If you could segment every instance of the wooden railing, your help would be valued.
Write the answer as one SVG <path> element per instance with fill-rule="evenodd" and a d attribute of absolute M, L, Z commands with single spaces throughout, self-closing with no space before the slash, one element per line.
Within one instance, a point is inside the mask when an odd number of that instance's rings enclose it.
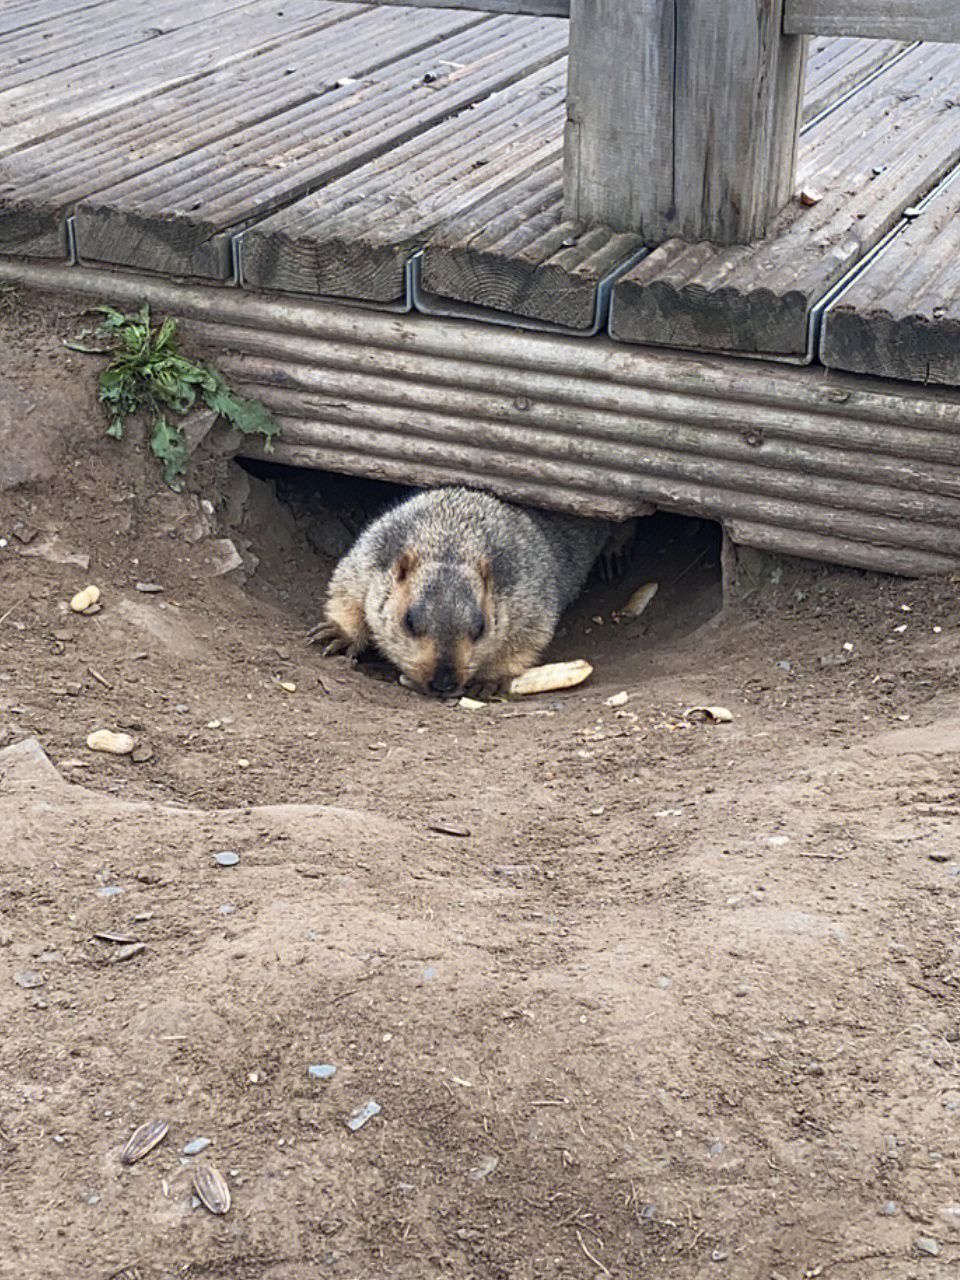
<path fill-rule="evenodd" d="M 373 0 L 381 2 L 571 18 L 563 184 L 565 217 L 639 233 L 650 244 L 674 237 L 727 244 L 762 238 L 771 218 L 793 195 L 806 34 L 960 42 L 960 0 Z"/>

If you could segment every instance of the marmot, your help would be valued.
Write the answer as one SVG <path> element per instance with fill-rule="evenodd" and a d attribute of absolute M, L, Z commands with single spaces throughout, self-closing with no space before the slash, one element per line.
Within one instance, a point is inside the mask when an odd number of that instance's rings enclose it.
<path fill-rule="evenodd" d="M 608 522 L 516 507 L 481 491 L 452 486 L 423 492 L 404 501 L 371 522 L 337 565 L 329 583 L 323 621 L 310 634 L 311 641 L 325 642 L 324 655 L 344 651 L 353 658 L 372 643 L 422 692 L 449 696 L 469 687 L 492 692 L 534 663 L 552 638 L 562 610 L 577 596 L 615 526 Z"/>

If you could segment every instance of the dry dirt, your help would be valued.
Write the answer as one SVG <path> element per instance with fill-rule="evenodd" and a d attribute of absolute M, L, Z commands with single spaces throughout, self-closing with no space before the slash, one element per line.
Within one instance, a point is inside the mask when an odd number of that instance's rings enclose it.
<path fill-rule="evenodd" d="M 593 1280 L 598 1277 L 741 1280 L 953 1280 L 960 1275 L 960 711 L 956 581 L 911 582 L 834 569 L 743 565 L 744 598 L 721 615 L 716 530 L 654 516 L 623 579 L 591 590 L 554 645 L 556 655 L 591 659 L 593 681 L 573 691 L 469 711 L 403 690 L 382 666 L 324 659 L 304 643 L 330 565 L 303 536 L 329 544 L 347 536 L 332 516 L 317 534 L 317 503 L 336 501 L 352 528 L 363 487 L 338 481 L 282 510 L 271 487 L 211 450 L 195 464 L 197 494 L 165 492 L 139 437 L 108 441 L 94 393 L 95 360 L 65 351 L 80 303 L 19 298 L 0 317 L 0 1045 L 0 1277 L 246 1280 Z M 231 1186 L 231 1210 L 215 1217 L 190 1197 L 196 1138 Z M 137 1125 L 161 1116 L 171 1125 L 165 1141 L 132 1167 L 117 1156 Z M 84 741 L 99 726 L 133 734 L 135 759 L 93 754 Z M 613 608 L 648 578 L 662 587 L 643 619 L 616 624 Z M 98 616 L 71 615 L 65 602 L 89 581 L 104 592 Z M 683 710 L 705 702 L 730 708 L 732 724 L 690 722 Z M 381 1112 L 354 1132 L 344 1122 L 370 1099 Z M 337 1067 L 330 1080 L 310 1076 L 312 1063 Z"/>

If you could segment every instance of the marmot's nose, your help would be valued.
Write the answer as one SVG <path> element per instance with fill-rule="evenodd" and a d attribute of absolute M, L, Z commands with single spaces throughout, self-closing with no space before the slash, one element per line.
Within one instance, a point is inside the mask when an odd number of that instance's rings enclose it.
<path fill-rule="evenodd" d="M 429 687 L 432 692 L 439 694 L 447 694 L 455 692 L 459 687 L 460 682 L 456 673 L 450 664 L 441 662 L 437 667 L 429 683 Z"/>

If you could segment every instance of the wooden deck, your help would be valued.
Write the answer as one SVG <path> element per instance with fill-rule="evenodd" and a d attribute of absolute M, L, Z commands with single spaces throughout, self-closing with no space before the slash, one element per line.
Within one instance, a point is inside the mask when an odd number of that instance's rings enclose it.
<path fill-rule="evenodd" d="M 840 368 L 960 384 L 955 332 L 960 283 L 950 271 L 949 213 L 960 189 L 915 208 L 960 162 L 960 109 L 954 99 L 960 48 L 841 38 L 810 41 L 797 187 L 814 192 L 815 204 L 794 199 L 764 242 L 730 249 L 672 241 L 645 249 L 638 237 L 563 221 L 561 185 L 567 22 L 447 9 L 372 8 L 333 0 L 169 0 L 146 15 L 119 0 L 9 0 L 0 23 L 0 254 L 93 263 L 392 308 L 416 306 L 586 334 L 607 320 L 602 302 L 610 292 L 609 333 L 623 342 L 805 361 L 814 358 L 819 314 L 838 291 L 824 331 L 823 359 Z M 846 283 L 877 245 L 887 245 L 855 284 Z"/>

